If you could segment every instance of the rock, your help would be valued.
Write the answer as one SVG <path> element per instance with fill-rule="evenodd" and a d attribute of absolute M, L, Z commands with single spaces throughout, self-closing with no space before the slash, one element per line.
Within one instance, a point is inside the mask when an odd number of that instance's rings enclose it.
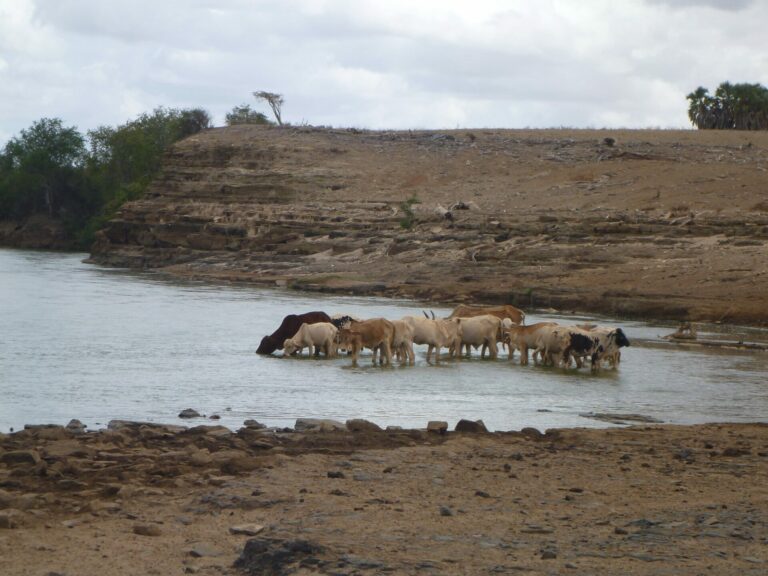
<path fill-rule="evenodd" d="M 85 433 L 87 426 L 77 419 L 73 419 L 66 425 L 66 429 L 70 432 L 76 434 L 81 434 Z"/>
<path fill-rule="evenodd" d="M 476 490 L 474 495 L 482 498 L 491 498 L 490 494 L 484 491 L 480 490 Z"/>
<path fill-rule="evenodd" d="M 337 479 L 341 479 L 345 478 L 344 472 L 340 471 L 329 471 L 327 472 L 327 476 L 328 478 Z"/>
<path fill-rule="evenodd" d="M 293 573 L 291 566 L 298 563 L 306 566 L 319 562 L 314 557 L 324 551 L 322 547 L 306 540 L 288 540 L 282 541 L 275 539 L 255 538 L 247 541 L 242 553 L 234 563 L 234 567 L 242 571 L 249 576 L 261 576 L 267 574 L 279 575 Z"/>
<path fill-rule="evenodd" d="M 620 527 L 615 527 L 614 529 L 614 533 L 618 535 L 627 535 L 628 533 L 629 532 L 625 529 Z"/>
<path fill-rule="evenodd" d="M 267 428 L 267 426 L 257 421 L 252 419 L 248 419 L 243 422 L 243 425 L 245 428 L 259 430 Z"/>
<path fill-rule="evenodd" d="M 39 454 L 36 450 L 18 450 L 16 451 L 12 451 L 6 452 L 0 456 L 0 462 L 12 465 L 17 464 L 31 464 L 35 465 L 41 462 L 41 458 Z"/>
<path fill-rule="evenodd" d="M 544 436 L 540 431 L 535 428 L 531 427 L 525 427 L 519 432 L 523 435 L 529 438 L 534 439 L 540 439 Z"/>
<path fill-rule="evenodd" d="M 162 535 L 162 531 L 158 525 L 152 524 L 135 524 L 132 530 L 134 534 L 151 537 L 156 537 Z"/>
<path fill-rule="evenodd" d="M 374 423 L 364 419 L 352 419 L 346 421 L 346 427 L 349 431 L 354 433 L 365 432 L 381 432 L 383 431 L 381 427 Z"/>
<path fill-rule="evenodd" d="M 472 433 L 487 433 L 488 431 L 482 420 L 473 421 L 464 419 L 461 419 L 455 426 L 455 432 Z"/>
<path fill-rule="evenodd" d="M 386 566 L 384 563 L 376 560 L 362 558 L 352 554 L 346 554 L 341 556 L 341 561 L 356 568 L 363 570 L 380 569 Z"/>
<path fill-rule="evenodd" d="M 14 529 L 20 527 L 23 522 L 23 515 L 21 511 L 13 509 L 8 509 L 0 512 L 0 529 Z"/>
<path fill-rule="evenodd" d="M 216 557 L 221 555 L 221 551 L 207 544 L 199 544 L 191 548 L 186 551 L 188 555 L 196 558 L 207 557 Z"/>
<path fill-rule="evenodd" d="M 340 422 L 335 420 L 327 419 L 298 418 L 296 421 L 294 428 L 296 432 L 329 432 L 339 430 L 346 430 L 346 426 Z"/>
<path fill-rule="evenodd" d="M 686 462 L 692 462 L 694 459 L 694 454 L 693 450 L 687 448 L 683 448 L 678 451 L 674 454 L 674 458 Z"/>
<path fill-rule="evenodd" d="M 738 457 L 748 455 L 750 454 L 750 451 L 745 449 L 733 447 L 729 447 L 722 450 L 722 455 L 726 457 Z"/>
<path fill-rule="evenodd" d="M 448 428 L 448 423 L 444 421 L 429 421 L 427 425 L 427 432 L 442 434 L 445 434 Z"/>
<path fill-rule="evenodd" d="M 239 535 L 254 536 L 258 534 L 264 530 L 264 526 L 259 524 L 246 524 L 244 525 L 233 526 L 229 528 L 229 532 L 234 535 Z"/>
<path fill-rule="evenodd" d="M 557 554 L 555 550 L 551 549 L 544 549 L 541 553 L 541 559 L 545 560 L 548 559 L 555 559 L 557 558 Z"/>
<path fill-rule="evenodd" d="M 439 511 L 440 515 L 446 517 L 453 516 L 454 514 L 453 510 L 449 507 L 444 505 L 439 506 Z"/>
<path fill-rule="evenodd" d="M 187 419 L 192 418 L 197 418 L 201 417 L 201 414 L 195 410 L 191 408 L 187 408 L 187 409 L 182 410 L 178 415 L 179 418 L 183 418 Z"/>
<path fill-rule="evenodd" d="M 0 510 L 10 508 L 14 498 L 12 494 L 5 490 L 0 488 Z"/>
<path fill-rule="evenodd" d="M 210 465 L 214 462 L 210 454 L 210 453 L 207 449 L 203 449 L 195 452 L 189 457 L 189 463 L 195 466 L 202 467 Z"/>
<path fill-rule="evenodd" d="M 392 425 L 388 425 L 385 430 L 387 432 L 396 432 L 401 431 L 404 429 L 400 426 Z"/>

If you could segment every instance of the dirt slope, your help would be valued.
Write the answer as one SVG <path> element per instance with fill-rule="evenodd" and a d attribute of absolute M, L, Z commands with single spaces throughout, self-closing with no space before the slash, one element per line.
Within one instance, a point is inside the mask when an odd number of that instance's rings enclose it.
<path fill-rule="evenodd" d="M 165 168 L 144 200 L 127 205 L 102 233 L 93 249 L 93 261 L 112 265 L 160 268 L 176 274 L 321 290 L 417 297 L 425 300 L 511 302 L 524 308 L 549 307 L 640 317 L 677 318 L 768 324 L 768 291 L 765 286 L 768 258 L 768 133 L 671 131 L 502 130 L 396 132 L 239 126 L 208 131 L 179 143 L 168 156 Z"/>

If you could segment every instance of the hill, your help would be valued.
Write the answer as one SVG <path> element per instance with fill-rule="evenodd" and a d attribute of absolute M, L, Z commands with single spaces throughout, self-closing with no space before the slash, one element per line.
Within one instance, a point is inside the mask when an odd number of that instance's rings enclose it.
<path fill-rule="evenodd" d="M 180 275 L 313 290 L 409 297 L 439 301 L 511 302 L 524 308 L 542 307 L 639 317 L 703 320 L 768 324 L 768 292 L 764 287 L 768 262 L 768 132 L 685 131 L 523 130 L 375 131 L 243 125 L 206 131 L 177 143 L 166 158 L 162 172 L 142 200 L 127 204 L 98 236 L 91 259 L 102 264 L 159 269 Z"/>

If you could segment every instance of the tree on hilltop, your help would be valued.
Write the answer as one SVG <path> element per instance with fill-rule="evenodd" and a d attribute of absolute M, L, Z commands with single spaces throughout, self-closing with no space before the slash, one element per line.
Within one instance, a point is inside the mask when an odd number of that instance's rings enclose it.
<path fill-rule="evenodd" d="M 759 83 L 753 84 L 746 83 L 734 84 L 722 82 L 711 96 L 707 88 L 699 87 L 685 98 L 689 101 L 688 116 L 693 125 L 700 129 L 768 130 L 768 89 Z"/>
<path fill-rule="evenodd" d="M 243 124 L 248 124 L 269 125 L 273 123 L 263 113 L 255 111 L 247 104 L 233 107 L 232 111 L 226 114 L 225 121 L 228 126 Z"/>
<path fill-rule="evenodd" d="M 283 125 L 281 117 L 281 109 L 284 102 L 283 96 L 280 94 L 263 91 L 257 91 L 252 94 L 258 100 L 265 100 L 270 107 L 275 117 L 277 124 L 281 126 Z"/>

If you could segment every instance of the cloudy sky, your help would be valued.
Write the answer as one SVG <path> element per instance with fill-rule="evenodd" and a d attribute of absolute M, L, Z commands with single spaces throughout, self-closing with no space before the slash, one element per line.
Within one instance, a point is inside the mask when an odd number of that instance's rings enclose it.
<path fill-rule="evenodd" d="M 58 117 L 84 131 L 103 124 L 118 125 L 158 106 L 206 108 L 220 126 L 231 107 L 246 102 L 268 113 L 250 94 L 255 90 L 281 92 L 285 98 L 285 122 L 365 128 L 554 127 L 688 127 L 685 95 L 700 85 L 714 89 L 721 81 L 768 83 L 768 0 L 131 0 L 0 0 L 0 144 L 41 117 Z"/>

